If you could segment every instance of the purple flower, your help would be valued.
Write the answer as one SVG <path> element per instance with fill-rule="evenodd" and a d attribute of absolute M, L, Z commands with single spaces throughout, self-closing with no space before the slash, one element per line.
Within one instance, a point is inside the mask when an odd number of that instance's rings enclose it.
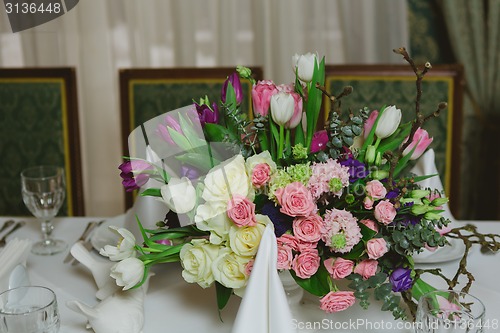
<path fill-rule="evenodd" d="M 181 168 L 181 177 L 186 177 L 190 179 L 192 181 L 198 179 L 200 176 L 200 171 L 196 168 L 192 166 L 188 165 L 182 165 Z"/>
<path fill-rule="evenodd" d="M 413 281 L 411 277 L 411 269 L 405 268 L 400 267 L 400 268 L 395 269 L 391 274 L 389 278 L 390 282 L 392 285 L 392 289 L 394 292 L 398 292 L 405 291 L 411 288 L 413 284 Z"/>
<path fill-rule="evenodd" d="M 153 168 L 148 162 L 140 160 L 130 160 L 120 164 L 119 168 L 121 171 L 120 175 L 122 179 L 122 183 L 128 193 L 129 192 L 138 189 L 142 186 L 149 180 L 150 176 L 148 171 L 154 170 Z"/>
<path fill-rule="evenodd" d="M 211 107 L 208 105 L 203 103 L 201 104 L 195 103 L 196 110 L 198 114 L 199 120 L 203 127 L 206 123 L 210 123 L 217 124 L 219 119 L 219 114 L 218 105 L 214 102 Z"/>
<path fill-rule="evenodd" d="M 399 189 L 396 188 L 390 191 L 386 194 L 386 199 L 393 199 L 397 198 L 400 192 Z"/>
<path fill-rule="evenodd" d="M 274 225 L 275 233 L 276 237 L 280 237 L 288 230 L 292 227 L 293 217 L 287 215 L 280 212 L 280 208 L 270 201 L 266 199 L 265 203 L 263 204 L 261 209 L 261 213 L 269 217 Z"/>
<path fill-rule="evenodd" d="M 237 72 L 235 72 L 229 76 L 224 83 L 221 93 L 221 99 L 224 104 L 226 101 L 226 97 L 228 86 L 228 82 L 230 82 L 234 90 L 234 91 L 236 98 L 236 102 L 239 106 L 240 105 L 243 99 L 243 95 L 242 88 L 239 76 Z"/>
<path fill-rule="evenodd" d="M 324 150 L 329 140 L 328 134 L 326 130 L 322 130 L 314 133 L 312 138 L 311 145 L 310 149 L 311 153 L 315 153 Z"/>
<path fill-rule="evenodd" d="M 368 176 L 369 173 L 365 165 L 361 162 L 356 159 L 350 157 L 344 161 L 341 161 L 340 164 L 349 168 L 349 181 L 352 183 L 358 180 L 358 179 L 362 179 Z"/>

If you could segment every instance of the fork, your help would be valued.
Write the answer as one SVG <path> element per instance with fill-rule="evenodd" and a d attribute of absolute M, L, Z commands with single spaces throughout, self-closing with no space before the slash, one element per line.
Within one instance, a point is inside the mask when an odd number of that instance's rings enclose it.
<path fill-rule="evenodd" d="M 7 241 L 7 237 L 14 232 L 25 225 L 25 222 L 23 221 L 19 221 L 21 222 L 15 222 L 14 226 L 0 239 L 0 247 L 4 247 L 5 246 Z M 4 225 L 8 223 L 10 221 L 7 221 Z M 1 229 L 5 229 L 3 226 Z"/>

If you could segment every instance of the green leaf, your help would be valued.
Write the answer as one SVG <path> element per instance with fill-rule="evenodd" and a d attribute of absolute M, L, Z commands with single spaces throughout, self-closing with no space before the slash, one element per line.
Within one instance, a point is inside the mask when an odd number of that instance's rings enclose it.
<path fill-rule="evenodd" d="M 321 265 L 318 270 L 314 275 L 307 279 L 302 279 L 296 276 L 295 272 L 292 270 L 290 270 L 291 275 L 300 287 L 312 294 L 320 297 L 325 295 L 330 292 L 330 288 L 328 282 L 330 278 L 329 274 L 324 265 Z"/>
<path fill-rule="evenodd" d="M 417 146 L 415 144 L 415 147 L 405 156 L 404 156 L 399 160 L 394 172 L 394 177 L 396 177 L 404 168 L 410 159 Z"/>
<path fill-rule="evenodd" d="M 200 137 L 201 133 L 197 132 L 193 127 L 185 118 L 182 114 L 179 114 L 179 123 L 183 133 L 186 138 L 190 143 L 192 147 L 196 147 L 205 145 L 207 144 L 205 140 Z"/>
<path fill-rule="evenodd" d="M 381 272 L 380 272 L 375 275 L 370 277 L 367 281 L 369 285 L 373 288 L 381 286 L 386 280 L 387 279 L 387 275 L 385 273 Z"/>
<path fill-rule="evenodd" d="M 237 136 L 235 136 L 234 132 L 231 131 L 227 128 L 217 124 L 210 123 L 206 123 L 204 129 L 209 141 L 216 142 L 221 142 L 225 141 L 226 135 L 231 141 L 235 141 L 237 140 Z"/>
<path fill-rule="evenodd" d="M 418 301 L 422 295 L 435 290 L 437 289 L 424 281 L 420 278 L 419 279 L 415 281 L 411 290 L 412 297 L 416 300 Z"/>
<path fill-rule="evenodd" d="M 226 306 L 229 300 L 232 293 L 232 289 L 226 287 L 216 281 L 215 284 L 216 288 L 217 302 L 218 309 L 221 310 Z"/>
<path fill-rule="evenodd" d="M 366 151 L 368 146 L 373 144 L 375 134 L 375 130 L 378 124 L 378 122 L 382 114 L 385 109 L 385 105 L 384 105 L 378 110 L 381 110 L 378 115 L 361 149 L 360 148 L 360 153 L 358 159 L 359 161 L 364 162 L 364 159 Z"/>
<path fill-rule="evenodd" d="M 147 189 L 140 193 L 141 196 L 146 196 L 161 197 L 161 190 L 158 188 L 149 188 Z"/>
<path fill-rule="evenodd" d="M 389 137 L 382 140 L 377 150 L 383 153 L 387 151 L 392 151 L 399 147 L 403 142 L 409 135 L 411 130 L 411 123 L 407 123 L 402 125 L 401 125 L 399 129 L 392 135 Z"/>
<path fill-rule="evenodd" d="M 413 178 L 414 182 L 418 182 L 434 177 L 439 175 L 437 174 L 433 174 L 429 175 L 419 176 L 412 177 L 408 177 L 405 179 L 408 179 Z"/>
<path fill-rule="evenodd" d="M 375 231 L 363 224 L 360 223 L 358 224 L 361 230 L 362 238 L 363 241 L 367 241 L 373 238 L 377 233 L 376 231 Z"/>
<path fill-rule="evenodd" d="M 207 172 L 215 165 L 219 164 L 221 162 L 213 158 L 211 158 L 208 152 L 206 154 L 196 153 L 186 153 L 181 155 L 175 156 L 176 159 L 182 162 L 193 166 L 197 168 L 202 172 Z"/>
<path fill-rule="evenodd" d="M 167 129 L 172 139 L 182 150 L 189 151 L 192 147 L 188 139 L 183 135 L 178 132 L 174 129 L 170 127 L 167 126 Z"/>
<path fill-rule="evenodd" d="M 365 250 L 365 247 L 363 242 L 361 240 L 360 242 L 356 244 L 350 252 L 344 255 L 343 256 L 344 259 L 349 259 L 354 260 L 360 258 Z"/>
<path fill-rule="evenodd" d="M 315 87 L 316 83 L 319 83 L 319 85 L 324 86 L 325 76 L 325 60 L 324 56 L 318 65 L 317 58 L 315 61 L 313 77 L 312 77 L 310 89 L 308 91 L 308 98 L 306 102 L 305 101 L 305 106 L 307 121 L 306 146 L 309 148 L 311 144 L 313 134 L 314 134 L 321 107 L 323 95 L 321 91 Z"/>

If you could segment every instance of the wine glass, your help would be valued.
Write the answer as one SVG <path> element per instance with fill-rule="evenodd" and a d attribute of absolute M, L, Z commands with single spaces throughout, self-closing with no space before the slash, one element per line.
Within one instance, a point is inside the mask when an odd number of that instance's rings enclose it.
<path fill-rule="evenodd" d="M 52 290 L 48 288 L 40 286 L 26 286 L 10 289 L 0 294 L 0 333 L 17 333 L 21 332 L 40 333 L 58 333 L 60 326 L 60 319 L 56 296 Z"/>
<path fill-rule="evenodd" d="M 63 168 L 55 166 L 37 166 L 23 170 L 21 174 L 22 192 L 23 201 L 32 214 L 41 221 L 41 228 L 43 235 L 43 240 L 34 244 L 31 251 L 35 254 L 42 255 L 52 255 L 64 251 L 67 247 L 67 243 L 61 240 L 55 240 L 50 236 L 54 228 L 52 221 L 57 214 L 64 201 L 65 195 L 65 187 L 64 172 Z"/>
<path fill-rule="evenodd" d="M 485 324 L 485 308 L 483 302 L 474 296 L 464 292 L 449 290 L 436 290 L 421 296 L 418 303 L 415 325 L 415 331 L 418 333 L 462 332 L 473 333 L 478 333 L 483 332 L 483 327 Z"/>

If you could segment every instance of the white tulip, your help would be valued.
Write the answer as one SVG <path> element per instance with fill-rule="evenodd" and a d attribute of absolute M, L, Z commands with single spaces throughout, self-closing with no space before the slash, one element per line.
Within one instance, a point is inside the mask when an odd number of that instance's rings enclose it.
<path fill-rule="evenodd" d="M 315 60 L 317 63 L 317 54 L 308 53 L 304 55 L 295 54 L 292 59 L 294 66 L 294 72 L 296 69 L 298 77 L 301 81 L 306 82 L 310 82 L 312 79 L 315 67 Z"/>
<path fill-rule="evenodd" d="M 162 186 L 161 189 L 162 201 L 173 211 L 179 214 L 187 213 L 193 209 L 196 203 L 196 190 L 187 176 L 180 178 L 171 178 L 168 184 Z"/>
<path fill-rule="evenodd" d="M 115 261 L 120 261 L 131 257 L 135 257 L 136 253 L 135 249 L 136 241 L 135 236 L 128 230 L 124 228 L 120 228 L 113 226 L 109 226 L 110 230 L 119 235 L 119 240 L 116 246 L 109 245 L 105 245 L 100 251 L 101 255 L 109 257 L 110 260 Z"/>
<path fill-rule="evenodd" d="M 144 275 L 144 263 L 140 259 L 134 258 L 128 258 L 119 262 L 112 267 L 111 266 L 111 271 L 110 276 L 116 280 L 116 284 L 123 287 L 123 290 L 127 290 L 133 287 L 139 283 L 142 279 Z"/>
<path fill-rule="evenodd" d="M 275 123 L 280 126 L 284 126 L 284 124 L 288 122 L 292 117 L 294 112 L 294 99 L 292 95 L 288 93 L 282 92 L 278 92 L 280 93 L 274 94 L 271 98 L 271 112 L 272 118 Z"/>
<path fill-rule="evenodd" d="M 402 114 L 400 109 L 398 109 L 394 106 L 390 106 L 385 108 L 383 112 L 378 121 L 377 126 L 375 132 L 377 138 L 382 139 L 386 138 L 390 136 L 395 132 L 399 125 L 401 120 Z"/>

